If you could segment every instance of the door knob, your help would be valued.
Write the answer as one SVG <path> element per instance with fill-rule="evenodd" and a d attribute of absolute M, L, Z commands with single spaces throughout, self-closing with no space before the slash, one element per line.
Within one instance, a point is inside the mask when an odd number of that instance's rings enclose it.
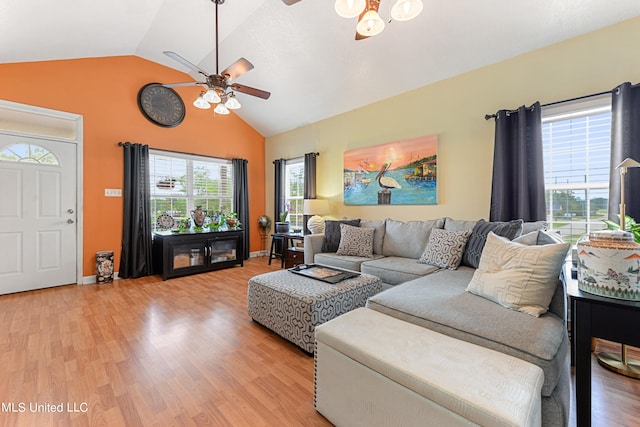
<path fill-rule="evenodd" d="M 74 222 L 74 220 L 70 219 L 68 219 L 67 222 L 69 224 L 73 224 Z"/>

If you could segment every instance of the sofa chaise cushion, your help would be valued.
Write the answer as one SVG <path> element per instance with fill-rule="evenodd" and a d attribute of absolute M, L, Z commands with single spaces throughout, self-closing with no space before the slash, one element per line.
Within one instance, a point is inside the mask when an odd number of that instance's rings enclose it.
<path fill-rule="evenodd" d="M 427 264 L 419 264 L 416 259 L 391 256 L 371 260 L 369 258 L 365 263 L 361 264 L 361 271 L 364 273 L 374 275 L 381 278 L 383 284 L 390 285 L 396 285 L 419 278 L 439 270 L 439 267 Z"/>
<path fill-rule="evenodd" d="M 530 362 L 542 368 L 544 372 L 543 396 L 550 396 L 559 381 L 567 360 L 568 342 L 564 321 L 553 313 L 547 313 L 538 318 L 513 310 L 502 309 L 493 302 L 464 291 L 475 270 L 462 266 L 457 270 L 442 270 L 404 284 L 391 288 L 369 298 L 367 307 L 420 326 L 425 327 L 452 337 L 493 349 Z"/>

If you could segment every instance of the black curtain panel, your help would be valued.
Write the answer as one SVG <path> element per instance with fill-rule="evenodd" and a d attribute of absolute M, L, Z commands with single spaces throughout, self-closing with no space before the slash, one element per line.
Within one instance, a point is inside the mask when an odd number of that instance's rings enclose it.
<path fill-rule="evenodd" d="M 621 199 L 620 170 L 616 167 L 627 158 L 640 162 L 640 84 L 636 85 L 626 82 L 615 88 L 612 92 L 611 143 L 610 177 L 609 192 L 609 219 L 618 223 L 618 217 Z M 625 196 L 626 214 L 640 222 L 640 168 L 628 168 L 625 180 Z"/>
<path fill-rule="evenodd" d="M 244 159 L 234 158 L 232 160 L 234 181 L 233 182 L 234 188 L 233 201 L 234 211 L 238 214 L 238 218 L 244 231 L 243 246 L 243 259 L 249 259 L 250 250 L 249 202 L 248 175 L 248 161 Z"/>
<path fill-rule="evenodd" d="M 490 221 L 508 221 L 521 218 L 525 221 L 534 221 L 545 220 L 546 214 L 541 119 L 541 104 L 537 102 L 530 107 L 521 107 L 514 111 L 500 110 L 496 115 L 495 141 L 490 216 Z"/>
<path fill-rule="evenodd" d="M 280 213 L 284 211 L 285 207 L 285 194 L 286 166 L 286 159 L 278 159 L 273 162 L 274 164 L 274 222 L 280 221 Z"/>
<path fill-rule="evenodd" d="M 306 153 L 304 157 L 304 199 L 316 199 L 316 159 L 319 153 Z M 310 216 L 305 214 L 303 217 L 303 228 L 304 234 L 311 234 L 307 227 L 307 223 Z"/>
<path fill-rule="evenodd" d="M 149 169 L 149 153 L 147 145 L 126 143 L 121 143 L 124 152 L 123 219 L 123 229 L 121 255 L 119 271 L 119 278 L 137 278 L 153 274 L 152 255 L 152 238 L 150 204 Z"/>

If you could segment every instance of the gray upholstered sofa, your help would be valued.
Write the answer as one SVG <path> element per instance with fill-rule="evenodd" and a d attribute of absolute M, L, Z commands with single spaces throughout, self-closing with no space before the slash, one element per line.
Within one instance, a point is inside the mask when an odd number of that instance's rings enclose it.
<path fill-rule="evenodd" d="M 555 279 L 555 291 L 547 312 L 537 317 L 507 308 L 465 290 L 474 276 L 475 268 L 465 265 L 475 255 L 466 251 L 482 251 L 482 247 L 466 248 L 462 265 L 455 270 L 418 263 L 433 229 L 438 228 L 452 231 L 481 230 L 480 222 L 441 218 L 436 220 L 402 222 L 388 219 L 381 221 L 360 221 L 359 227 L 375 228 L 373 252 L 370 256 L 339 255 L 335 252 L 322 252 L 325 235 L 305 235 L 305 263 L 315 262 L 360 271 L 380 277 L 386 290 L 368 299 L 366 307 L 455 338 L 493 349 L 537 365 L 544 370 L 544 382 L 542 390 L 542 424 L 546 426 L 564 426 L 568 425 L 570 406 L 570 374 L 566 320 L 566 296 L 564 283 L 561 278 Z M 519 237 L 522 243 L 533 245 L 543 245 L 559 241 L 552 234 L 542 231 L 544 223 L 524 223 L 517 234 L 508 238 Z M 486 228 L 493 223 L 483 223 Z M 476 253 L 476 261 L 482 254 Z"/>

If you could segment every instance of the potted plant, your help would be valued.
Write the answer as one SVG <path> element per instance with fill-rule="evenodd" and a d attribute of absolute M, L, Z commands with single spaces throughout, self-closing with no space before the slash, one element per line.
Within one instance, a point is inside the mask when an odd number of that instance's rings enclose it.
<path fill-rule="evenodd" d="M 231 212 L 225 216 L 225 220 L 227 225 L 230 229 L 233 229 L 240 226 L 240 222 L 239 222 L 237 213 L 235 212 Z"/>
<path fill-rule="evenodd" d="M 279 214 L 280 220 L 279 222 L 276 222 L 275 231 L 277 233 L 288 233 L 290 225 L 288 220 L 289 214 L 291 207 L 290 203 L 287 203 L 285 210 Z"/>
<path fill-rule="evenodd" d="M 270 217 L 266 215 L 261 215 L 258 220 L 258 224 L 263 234 L 267 234 L 270 231 L 272 222 Z"/>

